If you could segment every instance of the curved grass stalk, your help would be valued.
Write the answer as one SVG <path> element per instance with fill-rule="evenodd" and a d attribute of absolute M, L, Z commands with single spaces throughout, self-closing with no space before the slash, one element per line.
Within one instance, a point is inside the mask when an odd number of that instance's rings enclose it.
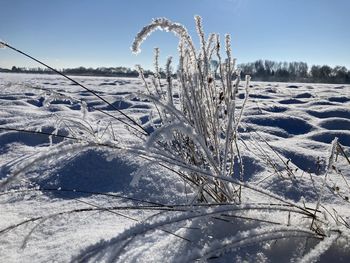
<path fill-rule="evenodd" d="M 165 219 L 155 218 L 155 222 L 138 224 L 125 231 L 116 237 L 108 241 L 101 242 L 88 248 L 77 256 L 74 260 L 77 262 L 93 260 L 93 257 L 100 256 L 107 256 L 107 258 L 115 260 L 119 258 L 124 247 L 124 245 L 120 246 L 120 242 L 127 240 L 128 244 L 132 241 L 128 239 L 133 239 L 137 236 L 143 235 L 148 232 L 165 226 L 188 220 L 192 220 L 196 218 L 204 217 L 226 212 L 230 212 L 258 210 L 273 210 L 286 211 L 300 213 L 297 209 L 282 207 L 260 206 L 252 204 L 254 205 L 239 205 L 241 206 L 233 205 L 229 206 L 204 209 L 199 209 L 193 213 L 192 211 L 183 213 L 179 215 L 175 215 L 171 218 L 165 217 Z M 315 234 L 315 233 L 307 229 L 305 230 L 310 236 Z"/>
<path fill-rule="evenodd" d="M 212 246 L 205 250 L 200 258 L 196 257 L 187 260 L 191 261 L 196 260 L 207 260 L 212 257 L 220 255 L 220 256 L 233 250 L 263 242 L 281 239 L 290 238 L 296 238 L 305 237 L 319 239 L 322 237 L 315 236 L 315 233 L 309 230 L 298 227 L 292 227 L 283 226 L 279 227 L 268 227 L 246 231 L 220 241 L 213 242 Z"/>
<path fill-rule="evenodd" d="M 109 212 L 109 210 L 134 210 L 157 211 L 173 212 L 194 213 L 199 213 L 199 211 L 196 211 L 202 208 L 200 207 L 195 210 L 192 206 L 186 207 L 182 206 L 170 205 L 158 205 L 126 206 L 111 206 L 105 207 L 97 206 L 87 202 L 78 199 L 74 199 L 77 201 L 82 202 L 94 208 L 82 208 L 59 212 L 51 214 L 47 216 L 40 216 L 24 220 L 18 223 L 9 226 L 5 228 L 0 230 L 0 234 L 3 234 L 22 225 L 40 220 L 47 220 L 61 215 L 84 212 L 105 211 Z M 217 205 L 216 211 L 203 215 L 197 215 L 189 216 L 188 218 L 194 218 L 213 214 L 217 214 L 225 212 L 239 211 L 250 210 L 269 210 L 286 211 L 290 212 L 293 211 L 289 208 L 284 206 L 277 207 L 277 205 L 270 205 L 270 204 L 258 206 L 255 205 L 250 207 L 248 206 L 233 210 L 231 205 Z M 69 190 L 69 192 L 84 193 L 89 193 L 91 192 L 81 191 Z M 35 191 L 53 191 L 50 189 L 39 189 Z M 137 202 L 152 203 L 152 202 L 141 200 L 135 200 Z M 135 201 L 134 199 L 127 197 L 121 197 L 127 200 Z M 203 211 L 212 209 L 214 208 L 204 208 Z M 295 213 L 301 213 L 296 210 L 294 210 Z M 187 220 L 187 218 L 175 222 Z M 61 191 L 56 189 L 52 189 L 55 191 Z M 135 219 L 131 219 L 134 221 L 139 221 Z M 174 223 L 174 222 L 165 224 L 165 225 Z M 116 197 L 121 198 L 120 195 Z M 124 215 L 118 214 L 124 217 Z M 130 217 L 126 217 L 126 218 L 130 219 Z M 14 193 L 12 192 L 6 192 L 9 193 Z M 63 192 L 66 190 L 62 190 Z"/>
<path fill-rule="evenodd" d="M 173 22 L 165 18 L 156 18 L 148 25 L 142 28 L 142 30 L 138 33 L 137 34 L 133 43 L 132 44 L 131 50 L 135 53 L 139 53 L 141 51 L 140 47 L 143 41 L 153 32 L 158 29 L 159 30 L 163 30 L 171 32 L 175 34 L 179 39 L 179 41 L 183 41 L 188 47 L 192 57 L 195 62 L 196 57 L 195 50 L 192 40 L 186 29 L 183 25 L 177 23 L 173 23 Z"/>
<path fill-rule="evenodd" d="M 310 263 L 317 262 L 320 256 L 328 250 L 336 240 L 340 237 L 341 233 L 337 231 L 333 232 L 331 232 L 330 236 L 326 237 L 320 242 L 308 253 L 300 259 L 299 263 Z"/>

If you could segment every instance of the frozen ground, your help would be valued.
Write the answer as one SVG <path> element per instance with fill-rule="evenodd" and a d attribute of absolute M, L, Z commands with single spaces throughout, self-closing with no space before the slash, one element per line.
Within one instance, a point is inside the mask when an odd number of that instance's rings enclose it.
<path fill-rule="evenodd" d="M 15 175 L 13 179 L 0 194 L 0 262 L 50 262 L 85 261 L 91 253 L 91 260 L 107 261 L 106 255 L 119 262 L 176 262 L 193 261 L 217 245 L 219 253 L 213 253 L 207 262 L 296 262 L 315 247 L 316 254 L 327 247 L 327 240 L 317 247 L 318 241 L 305 233 L 297 238 L 296 226 L 306 229 L 309 223 L 301 216 L 293 215 L 280 211 L 272 212 L 249 210 L 241 214 L 220 213 L 162 225 L 167 219 L 195 213 L 189 208 L 184 213 L 177 211 L 167 211 L 179 205 L 190 204 L 194 194 L 175 174 L 130 152 L 109 147 L 87 145 L 83 142 L 49 135 L 53 133 L 71 136 L 80 140 L 94 140 L 98 145 L 112 138 L 116 146 L 142 144 L 136 133 L 100 111 L 104 111 L 125 120 L 109 106 L 88 92 L 60 77 L 45 75 L 0 74 L 0 127 L 44 132 L 48 135 L 5 130 L 0 130 L 0 180 L 4 181 L 10 175 Z M 343 154 L 339 154 L 325 182 L 324 180 L 332 142 L 336 136 L 346 155 L 350 157 L 350 85 L 265 83 L 253 82 L 240 131 L 245 181 L 305 207 L 314 208 L 321 195 L 322 206 L 330 212 L 323 217 L 331 222 L 342 221 L 329 226 L 330 231 L 349 233 L 350 215 L 350 165 Z M 78 81 L 97 92 L 101 96 L 145 127 L 150 128 L 151 116 L 155 114 L 155 107 L 149 101 L 139 99 L 133 94 L 144 90 L 142 83 L 139 79 L 118 78 L 76 77 Z M 341 237 L 318 259 L 322 262 L 350 262 L 349 240 Z M 270 203 L 272 199 L 247 189 L 241 193 L 245 204 Z M 244 243 L 243 237 L 258 235 L 260 231 L 267 231 L 265 236 L 259 235 L 254 244 Z M 271 240 L 271 235 L 284 232 L 288 227 L 291 234 Z M 226 250 L 220 250 L 220 244 L 234 244 L 236 237 L 238 249 L 228 245 Z M 124 237 L 136 236 L 128 243 L 121 243 Z M 244 92 L 239 90 L 238 99 L 244 99 Z M 137 185 L 132 183 L 132 179 L 141 176 Z M 260 222 L 241 218 L 259 218 Z M 122 250 L 118 255 L 113 255 L 117 248 Z M 85 101 L 88 106 L 86 111 L 81 100 Z M 153 227 L 153 231 L 144 231 Z"/>

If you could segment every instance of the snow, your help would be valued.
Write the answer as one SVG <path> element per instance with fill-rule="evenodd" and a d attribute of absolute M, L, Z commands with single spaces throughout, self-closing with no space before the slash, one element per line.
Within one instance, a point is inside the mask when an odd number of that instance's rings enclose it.
<path fill-rule="evenodd" d="M 239 130 L 244 182 L 231 177 L 224 180 L 242 185 L 242 204 L 207 205 L 196 203 L 196 193 L 179 175 L 197 167 L 182 166 L 180 157 L 159 155 L 153 147 L 160 136 L 169 137 L 175 128 L 196 139 L 195 134 L 172 104 L 162 106 L 180 118 L 153 133 L 148 140 L 125 124 L 131 123 L 112 108 L 117 108 L 150 131 L 157 122 L 156 101 L 146 95 L 137 95 L 144 92 L 143 81 L 138 79 L 102 77 L 73 77 L 113 105 L 108 105 L 89 92 L 56 75 L 5 74 L 0 73 L 0 262 L 96 261 L 141 262 L 186 262 L 200 259 L 209 262 L 330 262 L 350 262 L 349 232 L 350 216 L 350 164 L 342 152 L 350 157 L 350 85 L 252 82 L 248 95 L 243 84 L 239 88 L 237 96 L 237 108 L 244 107 Z M 317 222 L 309 219 L 317 205 L 321 211 Z M 183 168 L 172 172 L 165 160 Z M 176 81 L 173 82 L 173 104 L 177 103 Z M 211 179 L 220 177 L 209 170 L 205 176 Z M 240 170 L 239 163 L 235 161 L 234 171 Z M 337 136 L 341 149 L 335 144 Z M 27 130 L 19 132 L 12 129 Z M 314 231 L 320 231 L 317 237 Z"/>

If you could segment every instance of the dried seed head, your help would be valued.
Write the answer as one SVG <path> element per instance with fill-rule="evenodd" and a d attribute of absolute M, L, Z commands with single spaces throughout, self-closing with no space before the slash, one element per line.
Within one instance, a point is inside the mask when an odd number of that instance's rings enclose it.
<path fill-rule="evenodd" d="M 154 47 L 154 63 L 155 73 L 156 77 L 159 77 L 159 57 L 160 49 L 156 47 L 155 49 Z"/>
<path fill-rule="evenodd" d="M 229 34 L 226 34 L 225 37 L 225 47 L 227 55 L 230 61 L 231 57 L 231 38 Z"/>
<path fill-rule="evenodd" d="M 195 18 L 195 20 L 197 32 L 199 36 L 201 43 L 202 47 L 203 46 L 205 45 L 204 34 L 204 33 L 202 25 L 202 20 L 200 16 L 197 15 L 193 18 Z"/>

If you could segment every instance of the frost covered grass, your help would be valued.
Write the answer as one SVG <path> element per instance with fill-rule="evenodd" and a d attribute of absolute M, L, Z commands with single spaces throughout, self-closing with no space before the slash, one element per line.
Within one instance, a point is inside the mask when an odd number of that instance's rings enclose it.
<path fill-rule="evenodd" d="M 179 165 L 190 171 L 183 175 L 184 179 L 189 182 L 191 186 L 195 187 L 197 194 L 196 199 L 207 202 L 240 201 L 240 187 L 236 189 L 232 184 L 202 176 L 203 172 L 208 173 L 215 177 L 222 177 L 235 178 L 242 181 L 243 166 L 240 162 L 240 174 L 234 174 L 233 168 L 236 157 L 241 162 L 238 145 L 238 130 L 244 107 L 248 98 L 250 76 L 246 76 L 245 88 L 246 92 L 246 97 L 239 111 L 236 110 L 236 95 L 240 81 L 240 72 L 235 67 L 235 61 L 232 57 L 231 50 L 230 35 L 225 35 L 225 50 L 227 57 L 222 63 L 219 36 L 212 33 L 207 40 L 205 39 L 200 16 L 195 16 L 196 24 L 201 46 L 199 50 L 195 50 L 194 45 L 186 29 L 181 25 L 170 21 L 164 18 L 156 19 L 149 25 L 142 29 L 138 34 L 132 46 L 133 52 L 138 52 L 140 44 L 153 30 L 158 29 L 166 30 L 175 33 L 179 39 L 179 67 L 177 71 L 178 85 L 174 88 L 170 66 L 172 58 L 168 58 L 166 67 L 167 77 L 166 89 L 160 85 L 158 66 L 159 49 L 155 49 L 155 73 L 152 79 L 151 86 L 146 82 L 140 67 L 139 68 L 140 75 L 149 94 L 144 97 L 154 102 L 158 110 L 159 128 L 151 134 L 147 141 L 148 151 L 162 158 L 167 163 L 174 165 Z M 219 64 L 220 78 L 216 80 L 216 70 L 210 65 L 215 53 Z M 176 88 L 179 99 L 175 106 L 173 99 L 173 91 Z M 216 85 L 219 80 L 221 85 Z"/>
<path fill-rule="evenodd" d="M 24 251 L 35 251 L 36 238 L 48 236 L 44 229 L 57 233 L 70 233 L 63 241 L 75 240 L 76 248 L 70 251 L 67 260 L 82 262 L 168 261 L 177 262 L 203 261 L 214 262 L 248 261 L 255 262 L 299 262 L 332 261 L 347 262 L 350 257 L 349 247 L 350 227 L 349 215 L 350 175 L 348 104 L 326 99 L 336 91 L 327 87 L 318 87 L 326 96 L 313 99 L 310 87 L 303 87 L 303 96 L 288 91 L 289 86 L 256 86 L 247 75 L 242 85 L 239 71 L 232 56 L 230 35 L 225 36 L 223 49 L 218 34 L 210 34 L 206 39 L 202 26 L 201 18 L 196 15 L 195 19 L 200 45 L 198 51 L 185 27 L 164 18 L 156 19 L 138 33 L 132 46 L 133 52 L 139 52 L 141 43 L 156 29 L 173 32 L 178 38 L 179 64 L 174 80 L 171 66 L 172 58 L 168 58 L 166 65 L 166 80 L 160 79 L 159 49 L 155 49 L 154 75 L 146 79 L 139 65 L 140 81 L 106 79 L 78 81 L 67 76 L 62 76 L 75 85 L 59 90 L 49 87 L 50 81 L 43 87 L 34 82 L 28 85 L 9 83 L 9 92 L 1 100 L 2 108 L 8 106 L 14 86 L 32 96 L 28 91 L 39 93 L 38 99 L 18 99 L 18 105 L 12 105 L 11 112 L 0 111 L 6 121 L 0 126 L 2 143 L 13 148 L 2 151 L 3 159 L 0 176 L 1 204 L 5 212 L 0 219 L 0 239 L 4 248 L 11 247 L 6 240 L 13 240 Z M 56 204 L 53 209 L 34 214 L 25 209 L 24 218 L 6 223 L 6 215 L 11 215 L 10 203 L 26 204 Z M 107 226 L 100 236 L 89 230 L 89 241 L 84 243 L 84 237 L 73 235 L 75 228 L 83 229 L 81 233 L 97 225 Z M 39 108 L 17 123 L 17 113 L 29 105 Z M 14 140 L 32 147 L 9 143 L 14 132 L 31 135 L 27 141 L 20 137 Z M 298 104 L 308 104 L 307 114 L 297 110 Z M 81 81 L 96 85 L 108 84 L 91 90 Z M 24 229 L 25 234 L 21 241 L 13 237 Z M 14 158 L 10 156 L 16 152 L 16 146 L 22 152 Z M 72 230 L 66 227 L 68 219 L 72 219 Z M 1 45 L 22 53 L 9 45 L 1 41 Z M 326 151 L 319 159 L 314 155 L 321 151 Z M 106 225 L 120 221 L 117 228 Z M 36 136 L 44 136 L 44 141 L 35 141 Z M 344 93 L 349 87 L 337 87 Z M 283 112 L 293 112 L 293 119 Z M 119 85 L 117 95 L 113 85 Z M 328 120 L 314 122 L 316 118 Z M 277 97 L 280 91 L 284 97 Z M 125 91 L 120 91 L 126 83 Z"/>

